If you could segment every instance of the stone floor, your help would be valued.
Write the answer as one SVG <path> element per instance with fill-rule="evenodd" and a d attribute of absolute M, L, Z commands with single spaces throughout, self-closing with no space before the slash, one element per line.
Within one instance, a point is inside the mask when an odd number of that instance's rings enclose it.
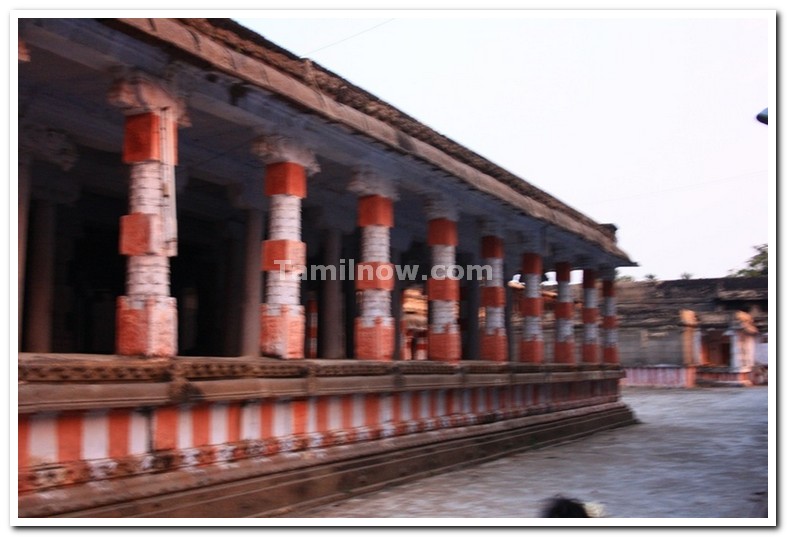
<path fill-rule="evenodd" d="M 496 525 L 529 525 L 539 516 L 544 500 L 557 494 L 600 505 L 606 518 L 658 519 L 663 518 L 750 518 L 730 524 L 775 525 L 775 518 L 755 520 L 749 517 L 767 517 L 768 485 L 768 386 L 747 388 L 660 389 L 652 388 L 624 388 L 623 400 L 632 407 L 641 424 L 601 433 L 582 440 L 519 454 L 473 467 L 432 477 L 289 515 L 294 524 L 297 518 L 429 518 L 433 519 L 464 518 L 498 518 Z M 369 523 L 384 526 L 384 520 Z M 724 523 L 716 519 L 707 524 Z"/>

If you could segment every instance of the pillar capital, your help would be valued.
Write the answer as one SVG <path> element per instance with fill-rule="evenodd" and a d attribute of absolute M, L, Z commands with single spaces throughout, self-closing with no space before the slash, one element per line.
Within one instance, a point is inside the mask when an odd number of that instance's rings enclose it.
<path fill-rule="evenodd" d="M 182 127 L 190 126 L 185 99 L 181 91 L 172 83 L 162 79 L 158 79 L 135 70 L 127 73 L 123 73 L 115 79 L 108 93 L 108 99 L 110 103 L 122 109 L 127 116 L 152 112 L 157 113 L 167 110 L 172 112 L 178 125 Z"/>
<path fill-rule="evenodd" d="M 481 236 L 492 236 L 501 238 L 504 238 L 504 228 L 503 224 L 499 221 L 495 219 L 490 218 L 486 218 L 481 221 Z"/>
<path fill-rule="evenodd" d="M 69 136 L 64 132 L 37 124 L 29 123 L 20 124 L 19 141 L 19 150 L 28 152 L 34 157 L 55 164 L 65 171 L 70 170 L 76 163 L 78 156 L 76 147 Z"/>
<path fill-rule="evenodd" d="M 456 222 L 458 219 L 458 210 L 455 202 L 444 197 L 436 196 L 430 196 L 427 200 L 425 209 L 426 215 L 429 220 L 444 219 Z"/>
<path fill-rule="evenodd" d="M 396 187 L 392 178 L 380 173 L 368 166 L 360 166 L 353 170 L 353 175 L 347 188 L 361 197 L 373 195 L 381 196 L 396 201 L 398 198 Z"/>
<path fill-rule="evenodd" d="M 312 175 L 320 171 L 320 167 L 316 159 L 314 152 L 306 146 L 297 141 L 282 135 L 262 135 L 253 141 L 252 150 L 253 154 L 262 160 L 266 165 L 286 162 L 298 164 L 306 170 L 307 175 Z"/>

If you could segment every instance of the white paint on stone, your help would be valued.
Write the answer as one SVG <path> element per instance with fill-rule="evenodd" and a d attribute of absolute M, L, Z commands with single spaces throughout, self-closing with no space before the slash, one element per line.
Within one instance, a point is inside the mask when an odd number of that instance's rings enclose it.
<path fill-rule="evenodd" d="M 283 239 L 297 241 L 301 241 L 301 210 L 302 200 L 297 196 L 282 194 L 277 194 L 270 197 L 269 220 L 269 238 L 272 240 L 281 240 Z"/>

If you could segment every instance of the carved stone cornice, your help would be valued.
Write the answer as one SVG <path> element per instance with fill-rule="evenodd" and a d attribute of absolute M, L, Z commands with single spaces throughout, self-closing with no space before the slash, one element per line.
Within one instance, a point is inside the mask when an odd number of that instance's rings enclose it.
<path fill-rule="evenodd" d="M 300 165 L 304 167 L 308 175 L 312 175 L 320 172 L 320 167 L 313 151 L 304 145 L 290 138 L 280 135 L 262 135 L 253 142 L 252 149 L 252 153 L 262 160 L 265 164 L 271 164 L 283 162 L 292 162 Z"/>
<path fill-rule="evenodd" d="M 429 197 L 427 200 L 425 210 L 426 215 L 429 220 L 438 219 L 446 219 L 456 222 L 458 219 L 458 209 L 455 202 L 442 196 L 435 195 Z"/>
<path fill-rule="evenodd" d="M 177 86 L 169 81 L 153 78 L 137 70 L 129 72 L 121 73 L 114 81 L 108 93 L 108 99 L 111 104 L 123 109 L 126 114 L 130 115 L 148 112 L 160 112 L 164 110 L 171 110 L 179 126 L 184 127 L 190 126 L 190 120 L 188 116 L 185 96 Z"/>
<path fill-rule="evenodd" d="M 376 195 L 385 197 L 394 200 L 398 199 L 396 187 L 392 179 L 382 174 L 367 166 L 362 166 L 355 169 L 352 177 L 348 185 L 348 189 L 360 196 Z"/>

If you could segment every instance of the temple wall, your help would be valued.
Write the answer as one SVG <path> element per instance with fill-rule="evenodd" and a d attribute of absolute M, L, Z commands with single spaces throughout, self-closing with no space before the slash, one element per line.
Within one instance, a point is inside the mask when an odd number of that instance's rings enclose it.
<path fill-rule="evenodd" d="M 250 476 L 279 469 L 270 457 L 286 457 L 306 465 L 318 463 L 327 450 L 340 447 L 349 455 L 385 440 L 385 450 L 399 449 L 415 441 L 428 444 L 481 433 L 473 428 L 494 424 L 496 429 L 514 429 L 528 425 L 521 420 L 540 417 L 554 421 L 576 412 L 592 414 L 618 405 L 618 380 L 623 372 L 614 366 L 576 367 L 478 362 L 456 365 L 435 363 L 402 362 L 395 364 L 303 360 L 296 364 L 236 359 L 179 359 L 174 363 L 164 360 L 132 365 L 103 360 L 64 363 L 57 367 L 23 356 L 21 370 L 25 382 L 20 385 L 19 448 L 20 516 L 49 516 L 64 512 L 134 500 L 124 484 L 145 475 L 171 474 L 166 490 L 195 489 L 194 481 L 185 477 L 191 472 L 245 464 Z M 79 485 L 101 488 L 103 494 L 84 498 Z M 52 382 L 52 374 L 67 377 L 67 382 Z"/>

